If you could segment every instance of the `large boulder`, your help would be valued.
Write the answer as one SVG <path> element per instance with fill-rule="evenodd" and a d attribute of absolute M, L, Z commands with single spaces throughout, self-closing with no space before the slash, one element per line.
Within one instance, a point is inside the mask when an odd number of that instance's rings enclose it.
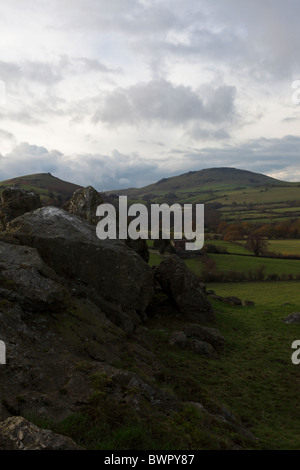
<path fill-rule="evenodd" d="M 73 282 L 77 282 L 95 292 L 102 308 L 101 299 L 105 301 L 105 313 L 115 323 L 129 330 L 140 320 L 146 318 L 145 311 L 154 294 L 154 281 L 152 269 L 132 250 L 127 247 L 122 241 L 114 240 L 100 240 L 96 234 L 95 226 L 83 219 L 56 207 L 44 207 L 15 219 L 8 224 L 7 231 L 9 237 L 14 237 L 21 244 L 36 248 L 43 260 L 49 266 L 58 274 Z"/>
<path fill-rule="evenodd" d="M 214 320 L 215 318 L 212 307 L 207 298 L 203 289 L 201 288 L 194 275 L 186 266 L 184 262 L 176 255 L 170 255 L 155 269 L 155 276 L 162 288 L 169 297 L 176 305 L 185 318 L 194 322 L 209 322 Z"/>
<path fill-rule="evenodd" d="M 41 203 L 40 196 L 32 191 L 28 191 L 18 188 L 9 187 L 9 188 L 4 189 L 1 195 L 0 218 L 1 223 L 3 228 L 5 227 L 6 223 L 23 214 L 34 210 L 41 207 Z"/>

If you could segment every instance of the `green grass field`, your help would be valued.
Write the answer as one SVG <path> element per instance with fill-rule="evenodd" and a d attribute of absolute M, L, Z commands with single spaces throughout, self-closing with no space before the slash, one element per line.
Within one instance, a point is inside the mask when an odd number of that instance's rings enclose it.
<path fill-rule="evenodd" d="M 292 255 L 296 255 L 300 256 L 300 239 L 295 239 L 297 240 L 270 240 L 268 243 L 268 250 L 274 252 L 276 252 L 282 254 Z"/>
<path fill-rule="evenodd" d="M 219 255 L 211 254 L 208 256 L 216 262 L 216 271 L 228 271 L 230 270 L 246 272 L 250 269 L 255 270 L 261 266 L 265 266 L 265 273 L 266 275 L 275 273 L 279 275 L 286 274 L 300 275 L 300 260 L 292 260 L 249 256 L 229 255 Z M 192 270 L 198 270 L 197 264 L 195 263 L 187 263 Z M 189 261 L 196 261 L 194 260 L 186 260 Z"/>
<path fill-rule="evenodd" d="M 262 282 L 255 282 L 255 284 L 247 282 L 225 283 L 208 283 L 207 288 L 215 291 L 218 295 L 225 296 L 236 296 L 244 300 L 253 300 L 257 305 L 265 307 L 279 307 L 285 303 L 290 303 L 297 311 L 300 310 L 300 281 L 288 281 L 290 282 L 274 281 L 269 282 L 266 281 Z M 285 315 L 285 311 L 283 309 L 283 316 Z"/>
<path fill-rule="evenodd" d="M 225 350 L 219 359 L 210 360 L 182 351 L 177 347 L 168 345 L 168 338 L 173 328 L 181 329 L 169 317 L 149 324 L 149 334 L 154 341 L 155 336 L 151 328 L 159 328 L 160 333 L 157 337 L 157 352 L 166 386 L 171 388 L 184 400 L 198 401 L 207 407 L 214 407 L 214 402 L 220 403 L 241 420 L 241 424 L 249 429 L 259 439 L 249 448 L 258 449 L 300 449 L 300 407 L 299 400 L 300 378 L 300 368 L 291 362 L 292 351 L 291 346 L 295 339 L 300 339 L 300 325 L 285 325 L 282 320 L 289 314 L 300 309 L 300 282 L 261 283 L 213 284 L 209 284 L 207 288 L 213 288 L 220 296 L 234 295 L 246 300 L 254 300 L 256 304 L 252 307 L 232 307 L 218 301 L 212 301 L 217 317 L 215 326 L 225 336 Z M 282 306 L 287 301 L 290 305 Z"/>
<path fill-rule="evenodd" d="M 228 253 L 233 254 L 237 254 L 250 255 L 252 254 L 250 250 L 246 249 L 243 245 L 244 244 L 239 244 L 227 241 L 219 240 L 207 240 L 204 245 L 213 245 L 221 250 L 223 249 L 227 251 Z M 300 245 L 299 243 L 299 247 L 300 249 Z"/>
<path fill-rule="evenodd" d="M 250 270 L 254 271 L 263 266 L 265 267 L 264 274 L 268 275 L 276 273 L 280 276 L 292 274 L 294 276 L 300 275 L 300 260 L 279 259 L 275 258 L 268 258 L 249 256 L 242 256 L 231 254 L 225 255 L 213 254 L 209 254 L 209 257 L 215 261 L 216 265 L 216 272 L 227 271 L 234 271 L 247 272 Z M 185 259 L 184 262 L 193 273 L 200 276 L 204 267 L 203 263 L 200 257 L 199 258 Z M 152 266 L 160 264 L 164 257 L 158 254 L 151 252 L 149 263 Z"/>

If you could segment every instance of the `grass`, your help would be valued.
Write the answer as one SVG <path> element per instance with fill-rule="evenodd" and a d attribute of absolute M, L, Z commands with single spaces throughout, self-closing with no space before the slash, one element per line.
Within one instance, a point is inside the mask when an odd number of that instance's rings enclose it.
<path fill-rule="evenodd" d="M 254 271 L 263 266 L 265 267 L 264 272 L 266 276 L 276 273 L 280 276 L 292 274 L 294 276 L 300 275 L 300 260 L 295 260 L 259 257 L 251 256 L 243 256 L 232 254 L 209 254 L 209 258 L 214 260 L 216 264 L 216 272 L 227 271 L 238 271 L 247 273 L 250 270 Z M 201 276 L 204 266 L 201 256 L 200 258 L 184 259 L 184 261 L 188 268 L 197 276 Z M 159 265 L 164 258 L 164 256 L 162 256 L 157 253 L 151 252 L 149 262 L 150 266 Z"/>
<path fill-rule="evenodd" d="M 266 275 L 275 273 L 279 275 L 286 274 L 300 275 L 300 260 L 294 260 L 271 258 L 249 256 L 229 255 L 219 255 L 211 254 L 208 256 L 215 261 L 217 271 L 226 271 L 230 270 L 246 272 L 250 270 L 255 270 L 261 266 L 265 266 L 265 273 Z M 187 264 L 191 266 L 194 272 L 195 272 L 195 268 L 196 262 Z M 196 269 L 198 269 L 197 265 Z"/>
<path fill-rule="evenodd" d="M 226 283 L 208 283 L 206 288 L 215 290 L 218 295 L 225 296 L 230 296 L 234 295 L 241 298 L 243 300 L 252 300 L 259 305 L 265 307 L 278 307 L 288 302 L 293 305 L 296 311 L 300 310 L 300 281 L 288 281 L 290 282 L 274 281 L 270 282 L 265 281 L 261 282 L 255 282 L 254 286 L 250 283 L 246 282 Z M 286 316 L 284 310 L 282 314 Z"/>
<path fill-rule="evenodd" d="M 276 252 L 282 254 L 292 255 L 296 255 L 300 256 L 300 239 L 296 239 L 294 240 L 272 240 L 268 241 L 268 250 L 274 252 Z"/>
<path fill-rule="evenodd" d="M 226 342 L 224 354 L 217 360 L 209 360 L 180 352 L 178 348 L 171 349 L 161 342 L 157 352 L 164 370 L 166 384 L 171 385 L 179 396 L 188 400 L 198 401 L 209 407 L 213 407 L 213 401 L 220 403 L 236 416 L 240 417 L 242 424 L 251 430 L 259 440 L 253 447 L 263 449 L 299 449 L 300 424 L 298 419 L 300 411 L 299 400 L 300 375 L 299 369 L 291 363 L 291 343 L 300 336 L 300 325 L 287 325 L 282 322 L 282 318 L 299 308 L 300 302 L 299 293 L 299 283 L 281 283 L 282 289 L 278 289 L 280 282 L 267 286 L 262 282 L 251 296 L 251 283 L 233 285 L 231 290 L 227 290 L 228 285 L 210 285 L 218 294 L 237 295 L 246 298 L 253 297 L 257 304 L 253 307 L 231 307 L 215 301 L 214 306 L 217 311 L 217 327 L 224 335 Z M 165 319 L 164 327 L 170 331 L 170 319 Z M 283 308 L 280 303 L 289 300 L 292 304 Z M 267 308 L 272 307 L 270 313 L 265 313 Z"/>
<path fill-rule="evenodd" d="M 221 250 L 225 250 L 229 253 L 232 254 L 236 254 L 251 255 L 251 251 L 247 250 L 243 245 L 227 241 L 219 240 L 206 240 L 205 243 L 204 248 L 206 244 L 207 245 L 213 245 L 217 248 Z M 300 244 L 299 247 L 300 249 Z"/>

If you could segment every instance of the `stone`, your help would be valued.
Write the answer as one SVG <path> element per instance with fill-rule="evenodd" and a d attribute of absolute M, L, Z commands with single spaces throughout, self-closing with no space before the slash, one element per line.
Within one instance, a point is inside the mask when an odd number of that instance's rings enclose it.
<path fill-rule="evenodd" d="M 17 217 L 27 212 L 29 212 L 41 207 L 41 201 L 39 195 L 31 191 L 27 191 L 22 189 L 12 187 L 4 189 L 1 195 L 0 218 L 3 229 L 7 223 Z"/>
<path fill-rule="evenodd" d="M 183 348 L 185 347 L 187 343 L 187 339 L 186 334 L 182 331 L 177 331 L 172 334 L 172 335 L 169 342 L 171 345 L 175 345 L 180 347 Z"/>
<path fill-rule="evenodd" d="M 56 207 L 44 207 L 35 211 L 23 215 L 15 219 L 8 224 L 8 236 L 13 236 L 21 244 L 36 248 L 43 261 L 48 265 L 59 275 L 71 281 L 79 283 L 92 293 L 94 302 L 99 302 L 101 307 L 106 308 L 105 312 L 112 321 L 125 329 L 132 330 L 137 323 L 146 319 L 145 311 L 154 294 L 154 277 L 151 267 L 144 262 L 139 255 L 125 245 L 122 241 L 114 240 L 100 240 L 96 234 L 95 226 L 80 217 L 76 216 Z"/>
<path fill-rule="evenodd" d="M 100 195 L 92 186 L 90 186 L 76 190 L 70 200 L 64 205 L 64 209 L 70 213 L 78 216 L 85 219 L 96 226 L 100 218 L 96 216 L 96 211 L 98 206 L 104 203 L 103 199 Z"/>
<path fill-rule="evenodd" d="M 216 352 L 212 345 L 204 341 L 203 341 L 196 339 L 191 342 L 191 349 L 198 354 L 206 356 L 211 359 L 216 358 Z"/>
<path fill-rule="evenodd" d="M 163 290 L 176 305 L 179 310 L 184 317 L 191 321 L 204 322 L 209 322 L 214 321 L 215 318 L 212 307 L 207 298 L 204 291 L 201 288 L 194 275 L 186 266 L 184 262 L 176 255 L 171 255 L 164 259 L 155 270 L 155 275 Z"/>
<path fill-rule="evenodd" d="M 5 449 L 16 450 L 79 450 L 80 448 L 71 438 L 55 433 L 49 430 L 45 430 L 38 427 L 21 416 L 14 416 L 16 417 L 11 417 L 0 423 L 0 443 L 5 443 Z"/>
<path fill-rule="evenodd" d="M 285 323 L 290 324 L 299 324 L 300 322 L 300 312 L 296 312 L 291 314 L 283 320 Z"/>
<path fill-rule="evenodd" d="M 104 199 L 105 196 L 101 196 L 92 186 L 87 186 L 89 187 L 79 189 L 75 192 L 70 200 L 64 205 L 64 209 L 70 213 L 78 216 L 85 219 L 96 226 L 100 219 L 99 216 L 96 216 L 97 207 L 102 204 L 106 202 Z M 129 238 L 123 241 L 128 247 L 132 249 L 142 257 L 147 264 L 149 260 L 149 252 L 147 244 L 144 239 L 133 240 Z M 118 216 L 117 219 L 118 222 Z"/>
<path fill-rule="evenodd" d="M 65 296 L 65 290 L 55 279 L 55 273 L 43 262 L 36 249 L 24 246 L 18 246 L 0 242 L 0 264 L 2 283 L 10 289 L 2 289 L 2 296 L 11 300 L 16 300 L 24 307 L 34 311 L 47 310 L 49 311 L 58 309 L 63 301 Z"/>
<path fill-rule="evenodd" d="M 219 352 L 224 350 L 224 341 L 225 343 L 224 337 L 217 329 L 213 328 L 206 327 L 196 324 L 186 324 L 183 329 L 183 331 L 187 338 L 193 337 L 205 342 L 211 344 L 215 350 Z"/>
<path fill-rule="evenodd" d="M 242 306 L 242 300 L 235 296 L 230 296 L 228 297 L 223 297 L 222 300 L 225 303 L 234 306 Z"/>

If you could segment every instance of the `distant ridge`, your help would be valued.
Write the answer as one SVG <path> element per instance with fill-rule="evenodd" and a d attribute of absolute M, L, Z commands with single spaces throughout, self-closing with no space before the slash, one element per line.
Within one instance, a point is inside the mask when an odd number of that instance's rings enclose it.
<path fill-rule="evenodd" d="M 298 183 L 287 183 L 265 175 L 245 170 L 227 167 L 212 168 L 195 171 L 190 171 L 181 175 L 168 178 L 164 178 L 155 183 L 146 186 L 141 188 L 132 188 L 105 192 L 109 194 L 113 193 L 117 195 L 122 193 L 132 197 L 137 197 L 151 193 L 151 194 L 163 191 L 168 191 L 175 192 L 196 189 L 215 190 L 221 187 L 231 186 L 235 185 L 237 187 L 241 186 L 252 187 L 278 185 L 278 186 L 287 185 L 294 185 Z"/>

